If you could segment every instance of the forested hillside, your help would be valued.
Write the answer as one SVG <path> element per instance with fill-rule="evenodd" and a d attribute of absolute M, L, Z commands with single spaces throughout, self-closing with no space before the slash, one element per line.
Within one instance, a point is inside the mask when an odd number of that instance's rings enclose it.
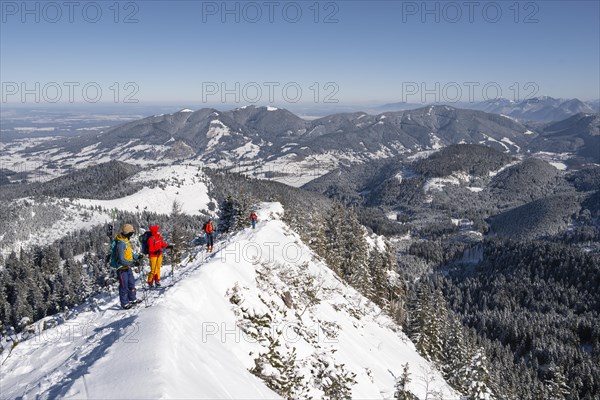
<path fill-rule="evenodd" d="M 565 399 L 593 399 L 600 391 L 600 291 L 600 254 L 592 253 L 563 244 L 538 241 L 493 240 L 484 242 L 483 260 L 475 265 L 457 265 L 449 270 L 448 279 L 437 280 L 438 286 L 443 290 L 450 309 L 458 315 L 467 326 L 473 329 L 486 340 L 491 349 L 506 347 L 514 354 L 515 370 L 522 363 L 536 372 L 536 381 L 542 383 L 559 379 L 567 391 Z M 524 398 L 535 398 L 526 389 L 522 388 L 519 394 Z M 510 380 L 516 384 L 521 378 L 516 374 Z"/>

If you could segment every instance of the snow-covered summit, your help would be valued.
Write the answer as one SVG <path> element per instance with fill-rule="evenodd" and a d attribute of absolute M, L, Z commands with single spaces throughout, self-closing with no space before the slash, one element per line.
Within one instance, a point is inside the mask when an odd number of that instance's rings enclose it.
<path fill-rule="evenodd" d="M 9 356 L 2 354 L 2 396 L 8 398 L 28 397 L 45 398 L 278 398 L 276 382 L 296 379 L 291 394 L 322 398 L 333 378 L 349 389 L 352 398 L 393 398 L 395 378 L 402 373 L 402 366 L 408 362 L 412 380 L 408 388 L 422 400 L 436 390 L 446 400 L 460 397 L 447 386 L 438 372 L 416 352 L 414 346 L 394 323 L 376 306 L 340 280 L 300 239 L 281 219 L 283 209 L 279 203 L 265 203 L 258 210 L 259 221 L 256 230 L 247 229 L 219 242 L 216 253 L 209 259 L 201 252 L 196 260 L 176 271 L 174 278 L 169 276 L 170 266 L 163 268 L 163 281 L 176 280 L 162 295 L 149 291 L 150 306 L 124 311 L 119 309 L 116 297 L 96 300 L 97 306 L 84 308 L 72 318 L 17 345 Z"/>

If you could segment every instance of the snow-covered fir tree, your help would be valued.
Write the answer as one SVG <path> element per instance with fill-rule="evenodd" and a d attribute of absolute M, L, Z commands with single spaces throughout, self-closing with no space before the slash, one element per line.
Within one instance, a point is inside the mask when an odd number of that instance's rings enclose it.
<path fill-rule="evenodd" d="M 296 349 L 292 348 L 290 352 L 280 349 L 282 346 L 279 339 L 267 334 L 268 344 L 267 350 L 254 359 L 255 365 L 250 370 L 250 372 L 262 379 L 267 385 L 271 389 L 286 399 L 293 400 L 298 399 L 302 400 L 307 398 L 307 387 L 299 370 L 296 360 Z"/>
<path fill-rule="evenodd" d="M 558 366 L 553 366 L 548 369 L 549 378 L 545 381 L 547 393 L 547 400 L 562 400 L 567 399 L 570 394 L 571 394 L 571 390 L 568 384 L 567 379 L 561 370 Z"/>
<path fill-rule="evenodd" d="M 462 380 L 461 387 L 465 387 L 465 393 L 474 400 L 493 400 L 494 397 L 489 387 L 489 374 L 486 357 L 482 348 L 476 348 L 468 357 L 468 361 L 465 365 L 460 373 Z"/>
<path fill-rule="evenodd" d="M 310 214 L 310 219 L 303 225 L 303 229 L 299 229 L 302 238 L 315 252 L 319 257 L 327 257 L 327 247 L 326 224 L 325 218 L 317 210 L 313 209 Z"/>
<path fill-rule="evenodd" d="M 360 224 L 354 213 L 350 212 L 346 214 L 346 221 L 343 238 L 345 245 L 344 258 L 342 266 L 344 277 L 350 284 L 358 290 L 366 297 L 371 299 L 375 297 L 375 293 L 373 287 L 373 283 L 368 263 L 369 253 L 367 244 L 365 240 L 366 233 L 364 229 Z"/>
<path fill-rule="evenodd" d="M 193 231 L 186 229 L 186 220 L 188 219 L 182 211 L 182 204 L 175 199 L 172 204 L 170 219 L 171 230 L 169 243 L 173 245 L 174 247 L 172 251 L 172 261 L 176 264 L 180 264 L 182 260 L 182 254 L 188 249 L 190 241 L 191 241 L 194 235 Z"/>
<path fill-rule="evenodd" d="M 449 326 L 445 349 L 443 353 L 442 362 L 444 375 L 447 381 L 453 385 L 454 387 L 462 392 L 466 392 L 467 387 L 463 386 L 466 381 L 461 377 L 460 373 L 464 372 L 467 360 L 467 349 L 463 333 L 463 328 L 459 321 L 455 318 L 449 318 Z"/>
<path fill-rule="evenodd" d="M 356 382 L 354 373 L 347 370 L 344 364 L 339 364 L 330 359 L 330 354 L 316 354 L 311 364 L 312 367 L 311 372 L 315 386 L 322 390 L 323 394 L 322 398 L 327 400 L 348 399 L 352 399 L 352 387 Z"/>
<path fill-rule="evenodd" d="M 396 380 L 395 387 L 395 391 L 394 398 L 397 400 L 419 400 L 416 396 L 408 390 L 408 386 L 411 381 L 409 369 L 409 365 L 407 362 L 403 367 L 402 373 Z"/>
<path fill-rule="evenodd" d="M 238 196 L 235 205 L 235 209 L 233 229 L 237 231 L 246 228 L 250 225 L 250 216 L 252 208 L 253 200 L 247 193 L 241 192 Z"/>
<path fill-rule="evenodd" d="M 339 204 L 335 204 L 332 208 L 331 212 L 326 221 L 326 226 L 325 235 L 327 239 L 326 248 L 327 259 L 326 260 L 330 268 L 339 276 L 343 278 L 344 276 L 344 254 L 347 249 L 345 242 L 346 235 L 344 229 L 346 217 L 346 213 L 344 207 Z"/>
<path fill-rule="evenodd" d="M 250 215 L 253 205 L 253 199 L 246 193 L 242 192 L 236 197 L 230 195 L 219 204 L 219 212 L 218 231 L 224 233 L 241 230 L 249 226 L 250 224 Z"/>

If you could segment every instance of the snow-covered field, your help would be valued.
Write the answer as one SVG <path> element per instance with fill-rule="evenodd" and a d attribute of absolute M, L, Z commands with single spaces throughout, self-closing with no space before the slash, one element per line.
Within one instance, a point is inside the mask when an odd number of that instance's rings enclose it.
<path fill-rule="evenodd" d="M 475 177 L 464 172 L 457 171 L 446 177 L 438 178 L 429 178 L 426 182 L 424 186 L 424 192 L 426 193 L 430 191 L 435 190 L 441 191 L 447 184 L 456 185 L 460 185 L 463 183 L 467 183 L 473 180 Z"/>
<path fill-rule="evenodd" d="M 46 141 L 57 139 L 54 137 L 44 137 L 42 138 L 29 138 L 17 140 L 6 143 L 0 143 L 0 169 L 5 169 L 28 175 L 28 180 L 37 181 L 43 181 L 51 179 L 58 175 L 53 174 L 45 175 L 51 171 L 44 169 L 44 165 L 47 161 L 46 154 L 39 153 L 26 155 L 25 151 Z"/>
<path fill-rule="evenodd" d="M 260 178 L 273 176 L 272 180 L 294 187 L 299 187 L 329 172 L 337 166 L 343 154 L 333 154 L 329 153 L 314 155 L 305 158 L 299 159 L 295 153 L 290 153 L 276 159 L 268 161 L 254 169 L 252 173 L 257 173 Z"/>
<path fill-rule="evenodd" d="M 425 360 L 417 354 L 413 345 L 393 322 L 373 304 L 338 279 L 281 220 L 282 209 L 279 203 L 262 204 L 256 230 L 247 229 L 220 243 L 213 258 L 204 259 L 204 255 L 175 273 L 175 284 L 160 296 L 150 291 L 150 307 L 139 306 L 127 311 L 120 310 L 115 296 L 97 298 L 94 306 L 83 307 L 61 324 L 37 334 L 2 354 L 1 386 L 3 398 L 147 399 L 152 398 L 280 398 L 259 379 L 249 372 L 259 354 L 266 352 L 265 341 L 258 341 L 248 334 L 255 331 L 259 337 L 280 340 L 276 348 L 284 358 L 296 352 L 296 359 L 287 365 L 299 373 L 312 396 L 320 399 L 323 394 L 311 372 L 315 359 L 326 360 L 356 375 L 351 397 L 363 399 L 393 398 L 395 377 L 399 377 L 403 364 L 408 363 L 412 380 L 409 387 L 421 399 L 431 397 L 431 391 L 439 391 L 444 399 L 459 399 L 458 395 L 446 385 L 438 372 Z M 320 301 L 306 304 L 306 285 L 289 285 L 294 278 L 313 284 Z M 269 315 L 268 324 L 252 326 L 244 315 Z M 167 271 L 164 281 L 168 283 L 170 277 Z M 276 369 L 264 370 L 276 374 Z M 286 291 L 290 300 L 285 303 Z"/>
<path fill-rule="evenodd" d="M 533 155 L 537 158 L 539 158 L 547 162 L 554 167 L 559 170 L 563 171 L 568 169 L 567 164 L 564 162 L 573 156 L 571 153 L 560 153 L 542 152 L 538 152 Z"/>
<path fill-rule="evenodd" d="M 109 209 L 115 208 L 119 210 L 134 212 L 148 211 L 163 214 L 170 214 L 173 202 L 177 201 L 181 204 L 183 212 L 190 215 L 197 215 L 202 210 L 208 210 L 208 205 L 212 200 L 209 196 L 203 173 L 196 166 L 179 165 L 155 167 L 141 172 L 130 178 L 136 182 L 145 182 L 153 180 L 165 181 L 164 185 L 152 188 L 147 187 L 132 195 L 118 199 L 108 200 L 78 199 L 76 203 L 89 207 L 99 206 Z"/>

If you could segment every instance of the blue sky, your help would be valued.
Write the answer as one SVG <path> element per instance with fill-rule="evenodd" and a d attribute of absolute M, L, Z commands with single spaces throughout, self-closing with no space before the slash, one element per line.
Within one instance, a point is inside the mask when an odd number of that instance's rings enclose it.
<path fill-rule="evenodd" d="M 490 99 L 499 95 L 514 100 L 540 95 L 588 100 L 600 98 L 600 10 L 598 1 L 473 2 L 471 7 L 464 2 L 348 1 L 276 1 L 238 2 L 166 1 L 80 1 L 71 9 L 61 1 L 24 3 L 2 0 L 0 75 L 2 83 L 2 103 L 46 101 L 73 102 L 95 101 L 125 103 L 131 100 L 156 104 L 261 103 L 313 103 L 368 104 L 392 102 L 474 101 Z"/>

